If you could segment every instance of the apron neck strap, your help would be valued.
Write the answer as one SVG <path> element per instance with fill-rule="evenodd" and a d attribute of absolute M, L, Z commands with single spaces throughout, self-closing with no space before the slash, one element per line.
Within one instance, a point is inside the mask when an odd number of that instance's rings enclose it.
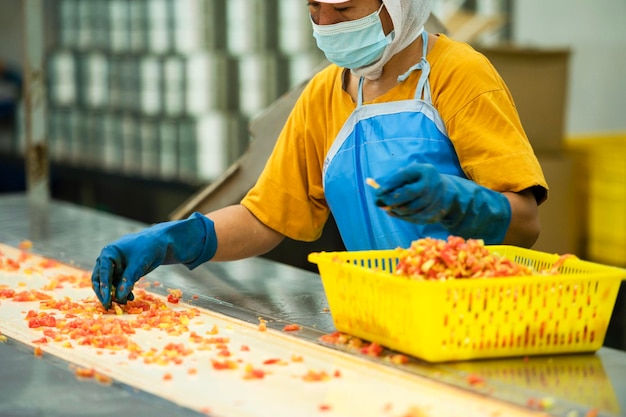
<path fill-rule="evenodd" d="M 408 69 L 405 73 L 398 77 L 398 82 L 404 82 L 411 74 L 414 70 L 421 70 L 421 75 L 415 93 L 415 99 L 422 99 L 431 104 L 431 98 L 429 82 L 430 65 L 426 58 L 428 47 L 428 32 L 424 31 L 422 33 L 423 49 L 422 56 L 419 62 Z"/>
<path fill-rule="evenodd" d="M 357 107 L 361 107 L 363 103 L 363 88 L 365 77 L 361 76 L 359 79 L 358 87 L 357 100 Z"/>
<path fill-rule="evenodd" d="M 403 82 L 416 70 L 421 70 L 421 75 L 415 93 L 415 99 L 422 99 L 431 104 L 431 98 L 429 82 L 430 65 L 426 58 L 428 47 L 428 32 L 424 30 L 422 34 L 423 47 L 422 56 L 419 62 L 411 67 L 402 75 L 398 76 L 397 81 L 399 82 Z M 360 76 L 359 80 L 357 98 L 357 108 L 363 105 L 363 86 L 365 78 Z"/>

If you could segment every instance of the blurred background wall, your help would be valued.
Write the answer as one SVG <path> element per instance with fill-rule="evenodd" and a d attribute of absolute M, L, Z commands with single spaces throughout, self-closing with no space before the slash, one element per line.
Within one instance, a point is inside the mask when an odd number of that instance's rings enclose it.
<path fill-rule="evenodd" d="M 626 80 L 623 75 L 626 71 L 626 6 L 626 2 L 619 0 L 602 0 L 590 2 L 583 0 L 526 0 L 514 2 L 514 11 L 513 38 L 516 43 L 568 47 L 572 50 L 570 66 L 569 96 L 567 110 L 567 133 L 571 136 L 602 132 L 624 132 L 626 128 L 626 119 L 622 116 L 626 105 Z"/>

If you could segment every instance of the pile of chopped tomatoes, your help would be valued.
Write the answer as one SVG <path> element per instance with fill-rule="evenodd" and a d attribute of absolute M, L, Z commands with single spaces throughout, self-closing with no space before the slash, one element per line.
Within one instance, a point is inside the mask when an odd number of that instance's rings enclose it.
<path fill-rule="evenodd" d="M 417 280 L 433 280 L 442 281 L 454 279 L 466 279 L 539 275 L 553 275 L 558 273 L 558 269 L 564 261 L 574 255 L 563 255 L 549 270 L 537 271 L 530 267 L 516 262 L 502 255 L 487 249 L 482 239 L 466 239 L 456 236 L 449 236 L 447 240 L 431 238 L 424 238 L 413 241 L 409 248 L 399 250 L 398 263 L 393 274 Z"/>
<path fill-rule="evenodd" d="M 179 305 L 183 292 L 178 289 L 168 289 L 166 298 L 149 293 L 143 289 L 146 285 L 137 285 L 134 292 L 135 299 L 123 305 L 114 302 L 110 310 L 105 310 L 93 295 L 79 301 L 68 297 L 56 298 L 52 295 L 54 291 L 68 286 L 76 288 L 91 288 L 90 278 L 86 272 L 80 271 L 74 274 L 65 272 L 53 273 L 54 268 L 62 265 L 58 262 L 37 257 L 27 252 L 30 246 L 25 244 L 18 256 L 10 257 L 0 252 L 0 270 L 30 274 L 46 271 L 47 281 L 40 289 L 16 289 L 0 284 L 0 298 L 16 302 L 38 302 L 38 308 L 32 308 L 25 311 L 24 319 L 28 327 L 42 335 L 30 341 L 36 345 L 34 353 L 37 357 L 43 355 L 42 347 L 50 343 L 56 343 L 65 348 L 80 346 L 96 349 L 98 355 L 107 350 L 113 353 L 125 352 L 129 360 L 138 360 L 148 365 L 180 365 L 195 351 L 210 351 L 213 357 L 207 365 L 214 370 L 243 370 L 243 379 L 262 379 L 271 374 L 269 367 L 283 366 L 304 361 L 303 357 L 295 354 L 289 360 L 273 357 L 262 360 L 259 364 L 243 364 L 243 359 L 237 357 L 236 351 L 249 352 L 249 345 L 240 345 L 238 350 L 231 348 L 231 338 L 219 335 L 219 328 L 215 324 L 203 334 L 190 328 L 191 322 L 201 314 L 197 308 Z M 142 346 L 136 342 L 134 337 L 137 332 L 163 332 L 178 339 L 159 348 Z M 76 368 L 77 377 L 102 381 L 111 380 L 91 368 Z M 322 370 L 309 370 L 300 377 L 305 381 L 326 381 L 327 372 Z M 285 325 L 282 330 L 286 332 L 300 331 L 301 326 L 294 323 Z M 258 331 L 266 331 L 268 320 L 259 317 Z M 168 371 L 162 378 L 169 381 L 174 376 Z M 196 367 L 188 369 L 189 374 L 197 373 Z M 340 372 L 335 371 L 334 376 L 339 378 Z"/>

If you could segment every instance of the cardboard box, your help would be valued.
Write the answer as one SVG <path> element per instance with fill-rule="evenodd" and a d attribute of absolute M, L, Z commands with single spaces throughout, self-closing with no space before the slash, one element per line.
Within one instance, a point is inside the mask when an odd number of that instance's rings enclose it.
<path fill-rule="evenodd" d="M 539 208 L 539 212 L 541 224 L 541 233 L 533 249 L 548 253 L 573 254 L 580 257 L 584 257 L 584 249 L 583 234 L 585 225 L 582 220 L 583 208 L 578 202 L 578 192 L 575 179 L 575 160 L 563 152 L 555 154 L 537 154 L 550 190 L 548 198 Z"/>
<path fill-rule="evenodd" d="M 568 81 L 568 72 L 570 51 L 566 49 L 542 49 L 503 45 L 490 47 L 476 46 L 475 48 L 489 59 L 500 74 L 510 90 L 517 107 L 522 123 L 532 145 L 536 152 L 558 152 L 563 149 Z"/>
<path fill-rule="evenodd" d="M 461 9 L 458 9 L 442 22 L 447 29 L 448 36 L 460 42 L 472 43 L 476 42 L 482 37 L 491 33 L 495 33 L 505 25 L 506 19 L 504 15 L 500 14 L 496 14 L 476 13 Z"/>

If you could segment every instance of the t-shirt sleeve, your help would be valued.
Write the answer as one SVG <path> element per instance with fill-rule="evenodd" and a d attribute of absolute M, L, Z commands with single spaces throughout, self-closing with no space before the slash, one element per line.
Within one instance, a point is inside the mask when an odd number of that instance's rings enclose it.
<path fill-rule="evenodd" d="M 312 80 L 305 89 L 292 110 L 278 138 L 274 149 L 256 183 L 240 203 L 253 213 L 258 219 L 269 227 L 295 240 L 312 241 L 320 237 L 329 215 L 329 209 L 324 196 L 322 180 L 322 168 L 326 150 L 328 137 L 333 134 L 327 131 L 328 103 L 322 102 L 331 93 L 320 90 L 325 78 L 331 78 L 332 74 L 323 73 Z"/>
<path fill-rule="evenodd" d="M 506 85 L 488 59 L 470 48 L 461 49 L 460 55 L 450 54 L 456 61 L 439 63 L 448 66 L 449 71 L 437 81 L 442 87 L 434 105 L 439 109 L 464 171 L 469 178 L 477 183 L 494 190 L 502 192 L 518 192 L 527 189 L 532 189 L 539 204 L 547 198 L 548 187 L 538 160 L 525 133 L 512 97 Z"/>

